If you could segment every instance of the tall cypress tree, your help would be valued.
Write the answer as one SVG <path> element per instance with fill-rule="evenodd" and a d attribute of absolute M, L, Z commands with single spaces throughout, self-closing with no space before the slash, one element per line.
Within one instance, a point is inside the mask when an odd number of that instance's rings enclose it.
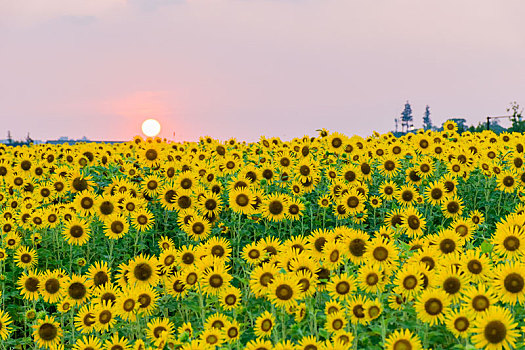
<path fill-rule="evenodd" d="M 430 112 L 429 107 L 427 104 L 423 118 L 423 127 L 425 131 L 427 130 L 431 130 L 432 128 L 432 123 L 430 117 Z"/>
<path fill-rule="evenodd" d="M 408 101 L 407 101 L 404 108 L 403 112 L 401 113 L 402 129 L 403 132 L 408 132 L 413 126 L 413 121 L 412 110 L 410 105 Z"/>

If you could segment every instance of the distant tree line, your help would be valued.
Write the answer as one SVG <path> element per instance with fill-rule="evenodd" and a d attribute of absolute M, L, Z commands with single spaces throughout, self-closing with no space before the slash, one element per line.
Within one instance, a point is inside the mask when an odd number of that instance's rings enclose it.
<path fill-rule="evenodd" d="M 478 132 L 489 129 L 498 134 L 504 132 L 525 132 L 525 120 L 523 120 L 523 110 L 516 101 L 513 101 L 507 109 L 508 116 L 493 117 L 489 117 L 486 122 L 479 122 L 477 126 L 469 126 L 464 118 L 447 118 L 457 124 L 459 133 L 462 133 L 466 131 L 474 132 Z M 402 112 L 400 118 L 395 118 L 395 131 L 393 131 L 394 135 L 399 136 L 408 133 L 412 133 L 417 131 L 414 127 L 414 121 L 412 113 L 412 109 L 409 102 L 407 101 Z M 422 120 L 423 129 L 426 130 L 442 131 L 444 126 L 438 127 L 434 126 L 431 119 L 430 107 L 426 105 Z M 508 118 L 512 124 L 508 129 L 501 126 L 496 118 Z M 399 130 L 399 126 L 401 126 L 401 130 Z"/>

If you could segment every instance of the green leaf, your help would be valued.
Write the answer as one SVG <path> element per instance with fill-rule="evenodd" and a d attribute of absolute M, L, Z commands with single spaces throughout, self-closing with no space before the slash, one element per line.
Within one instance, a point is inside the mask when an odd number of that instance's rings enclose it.
<path fill-rule="evenodd" d="M 484 253 L 490 253 L 493 249 L 493 245 L 487 242 L 483 242 L 481 245 L 481 251 Z"/>

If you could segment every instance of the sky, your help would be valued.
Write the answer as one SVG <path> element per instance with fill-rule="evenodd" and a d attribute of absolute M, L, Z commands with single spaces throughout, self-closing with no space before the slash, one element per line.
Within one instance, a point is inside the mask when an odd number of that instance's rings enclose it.
<path fill-rule="evenodd" d="M 399 117 L 407 100 L 411 103 L 416 127 L 421 126 L 425 106 L 429 104 L 433 123 L 439 125 L 449 118 L 465 118 L 470 125 L 486 120 L 487 116 L 505 115 L 512 100 L 525 106 L 525 32 L 523 24 L 524 0 L 439 0 L 359 0 L 74 0 L 0 0 L 0 139 L 5 139 L 9 129 L 14 139 L 22 139 L 29 133 L 33 139 L 47 140 L 65 136 L 75 139 L 85 136 L 93 140 L 129 140 L 140 134 L 142 120 L 156 118 L 162 125 L 161 137 L 177 141 L 197 141 L 201 135 L 225 140 L 231 137 L 253 142 L 264 136 L 287 140 L 305 135 L 315 136 L 320 127 L 350 135 L 369 136 L 374 130 L 383 133 L 394 130 L 394 118 Z"/>

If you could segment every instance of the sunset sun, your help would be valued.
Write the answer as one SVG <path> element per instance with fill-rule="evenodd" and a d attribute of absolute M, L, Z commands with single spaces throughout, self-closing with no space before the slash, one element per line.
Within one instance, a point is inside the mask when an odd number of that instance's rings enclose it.
<path fill-rule="evenodd" d="M 146 119 L 142 124 L 142 131 L 146 136 L 151 137 L 157 136 L 160 133 L 161 127 L 160 123 L 157 120 L 153 119 Z"/>

